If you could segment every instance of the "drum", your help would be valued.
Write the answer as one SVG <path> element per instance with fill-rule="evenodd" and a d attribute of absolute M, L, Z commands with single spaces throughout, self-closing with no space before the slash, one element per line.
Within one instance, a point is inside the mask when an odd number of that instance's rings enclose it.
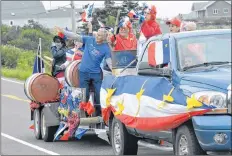
<path fill-rule="evenodd" d="M 59 96 L 59 89 L 60 85 L 58 80 L 55 78 L 47 74 L 43 73 L 37 73 L 35 74 L 34 74 L 27 79 L 24 85 L 24 91 L 26 95 L 30 100 L 40 103 L 42 103 L 56 101 Z"/>
<path fill-rule="evenodd" d="M 79 71 L 78 67 L 79 67 L 81 61 L 79 60 L 75 60 L 77 61 L 74 61 L 66 68 L 65 73 L 65 80 L 69 86 L 78 88 L 79 86 Z"/>
<path fill-rule="evenodd" d="M 80 88 L 78 87 L 80 87 L 79 78 L 79 66 L 81 62 L 80 60 L 75 60 L 77 61 L 74 61 L 66 68 L 65 73 L 65 80 L 70 87 Z M 103 81 L 103 73 L 101 69 L 101 78 Z"/>

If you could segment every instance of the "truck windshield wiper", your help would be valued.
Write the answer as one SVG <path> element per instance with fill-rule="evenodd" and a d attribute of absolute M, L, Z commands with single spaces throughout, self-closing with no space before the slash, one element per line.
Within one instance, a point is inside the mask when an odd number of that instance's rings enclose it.
<path fill-rule="evenodd" d="M 183 68 L 183 71 L 185 71 L 189 69 L 200 67 L 205 66 L 206 67 L 212 65 L 217 65 L 228 64 L 232 62 L 226 61 L 221 62 L 223 61 L 219 62 L 214 61 L 216 62 L 214 62 L 207 62 L 200 64 L 195 65 L 186 67 Z"/>

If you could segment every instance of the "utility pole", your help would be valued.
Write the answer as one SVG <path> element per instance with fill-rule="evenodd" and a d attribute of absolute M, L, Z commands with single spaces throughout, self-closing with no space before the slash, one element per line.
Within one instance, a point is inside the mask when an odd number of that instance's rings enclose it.
<path fill-rule="evenodd" d="M 71 15 L 72 20 L 71 18 L 72 24 L 72 30 L 75 34 L 76 32 L 76 26 L 75 13 L 75 6 L 73 1 L 71 1 L 71 6 L 72 10 Z"/>

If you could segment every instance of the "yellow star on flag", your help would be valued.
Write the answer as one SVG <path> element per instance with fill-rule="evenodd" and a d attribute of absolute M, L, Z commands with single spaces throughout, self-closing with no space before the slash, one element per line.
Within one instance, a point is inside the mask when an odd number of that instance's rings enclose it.
<path fill-rule="evenodd" d="M 165 107 L 163 106 L 167 103 L 164 102 L 170 102 L 170 103 L 174 101 L 174 99 L 171 95 L 174 89 L 174 86 L 169 93 L 168 95 L 163 95 L 163 100 L 158 106 L 159 109 Z"/>
<path fill-rule="evenodd" d="M 188 96 L 186 100 L 187 104 L 187 108 L 188 110 L 193 108 L 200 107 L 203 105 L 202 103 L 198 101 L 195 97 L 195 95 L 193 95 L 190 99 Z"/>
<path fill-rule="evenodd" d="M 107 89 L 106 103 L 107 107 L 111 106 L 110 105 L 110 102 L 111 98 L 114 93 L 116 89 L 117 88 L 113 89 Z"/>
<path fill-rule="evenodd" d="M 122 102 L 118 102 L 117 104 L 118 108 L 118 111 L 113 114 L 117 115 L 121 115 L 123 110 L 124 110 L 123 100 Z"/>
<path fill-rule="evenodd" d="M 143 86 L 138 93 L 137 92 L 136 96 L 138 100 L 138 108 L 135 116 L 137 116 L 139 112 L 140 108 L 140 106 L 141 100 L 140 102 L 141 97 L 143 94 L 145 90 L 144 91 Z"/>

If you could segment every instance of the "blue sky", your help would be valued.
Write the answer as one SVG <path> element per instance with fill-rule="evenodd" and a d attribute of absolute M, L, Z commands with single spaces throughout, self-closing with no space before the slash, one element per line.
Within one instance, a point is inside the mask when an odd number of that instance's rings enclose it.
<path fill-rule="evenodd" d="M 157 9 L 157 17 L 166 17 L 170 18 L 179 14 L 180 13 L 187 13 L 191 12 L 191 7 L 193 2 L 197 2 L 195 1 L 140 1 L 140 3 L 145 2 L 149 3 L 147 4 L 152 4 L 156 5 Z M 60 6 L 64 6 L 70 4 L 70 1 L 42 1 L 45 7 L 45 9 L 50 9 L 50 5 L 51 3 L 51 8 L 54 9 Z M 76 7 L 80 7 L 84 4 L 92 3 L 94 2 L 95 4 L 95 6 L 99 6 L 103 5 L 104 1 L 74 1 Z M 120 1 L 116 1 L 116 3 L 120 3 Z"/>

